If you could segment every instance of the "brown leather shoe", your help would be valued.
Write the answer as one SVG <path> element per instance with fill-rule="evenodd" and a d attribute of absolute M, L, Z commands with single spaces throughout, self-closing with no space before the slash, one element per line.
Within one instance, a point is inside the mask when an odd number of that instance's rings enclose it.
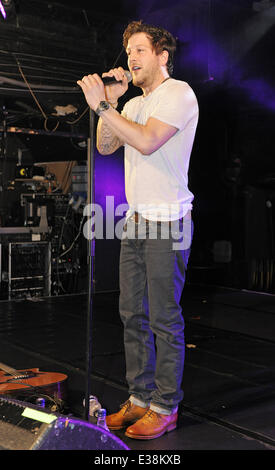
<path fill-rule="evenodd" d="M 134 424 L 127 428 L 125 435 L 131 438 L 145 440 L 154 439 L 159 437 L 165 433 L 171 431 L 175 429 L 177 425 L 177 420 L 178 416 L 177 412 L 171 415 L 167 415 L 161 414 L 149 409 L 145 415 Z"/>
<path fill-rule="evenodd" d="M 130 400 L 128 400 L 121 405 L 121 409 L 119 412 L 106 416 L 106 424 L 110 430 L 118 430 L 128 426 L 134 423 L 142 417 L 148 411 L 149 407 L 144 408 L 133 404 Z"/>

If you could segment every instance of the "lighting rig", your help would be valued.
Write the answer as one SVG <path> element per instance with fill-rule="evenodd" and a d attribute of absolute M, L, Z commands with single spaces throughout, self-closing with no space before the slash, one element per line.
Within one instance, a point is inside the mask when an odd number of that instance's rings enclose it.
<path fill-rule="evenodd" d="M 15 4 L 14 0 L 0 0 L 0 10 L 1 14 L 5 21 L 8 17 L 9 17 L 13 15 L 15 12 Z"/>

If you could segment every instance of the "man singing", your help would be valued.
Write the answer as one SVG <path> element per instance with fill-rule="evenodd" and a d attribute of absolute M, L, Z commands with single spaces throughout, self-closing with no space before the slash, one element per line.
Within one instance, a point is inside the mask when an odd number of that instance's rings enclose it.
<path fill-rule="evenodd" d="M 129 390 L 129 398 L 120 408 L 118 412 L 107 416 L 107 424 L 110 430 L 126 429 L 126 436 L 136 439 L 154 439 L 176 428 L 178 416 L 178 405 L 183 398 L 182 381 L 185 348 L 184 333 L 184 321 L 180 303 L 190 251 L 193 226 L 191 216 L 193 195 L 188 188 L 188 167 L 198 120 L 198 106 L 195 94 L 188 83 L 171 78 L 176 41 L 168 31 L 139 21 L 129 23 L 123 35 L 123 42 L 128 58 L 128 66 L 132 75 L 133 85 L 141 88 L 142 94 L 128 101 L 120 114 L 116 109 L 119 98 L 128 90 L 128 80 L 122 67 L 115 68 L 102 75 L 113 77 L 119 82 L 105 87 L 101 78 L 96 74 L 86 76 L 78 83 L 84 92 L 87 103 L 99 116 L 97 131 L 97 147 L 100 153 L 106 155 L 113 153 L 123 145 L 125 149 L 125 180 L 127 201 L 129 205 L 121 243 L 120 264 L 120 313 L 124 328 L 124 340 L 126 363 L 126 374 Z"/>

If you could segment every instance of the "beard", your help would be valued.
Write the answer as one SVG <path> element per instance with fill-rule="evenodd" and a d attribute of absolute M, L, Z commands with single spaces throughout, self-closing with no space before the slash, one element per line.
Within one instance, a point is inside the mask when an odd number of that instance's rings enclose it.
<path fill-rule="evenodd" d="M 141 87 L 146 83 L 146 77 L 144 76 L 144 72 L 142 71 L 141 73 L 135 74 L 133 76 L 132 82 L 134 86 Z"/>
<path fill-rule="evenodd" d="M 134 77 L 132 82 L 134 86 L 141 87 L 143 87 L 145 82 L 144 78 L 142 78 Z"/>
<path fill-rule="evenodd" d="M 132 81 L 133 85 L 139 87 L 143 88 L 150 87 L 151 85 L 154 81 L 155 77 L 157 77 L 159 72 L 159 68 L 154 64 L 148 68 L 148 66 L 143 68 L 137 73 L 133 73 L 132 78 L 133 76 Z"/>

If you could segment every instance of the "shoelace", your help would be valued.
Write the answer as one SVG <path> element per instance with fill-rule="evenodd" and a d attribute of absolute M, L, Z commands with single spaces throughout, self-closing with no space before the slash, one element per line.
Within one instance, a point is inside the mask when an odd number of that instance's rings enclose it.
<path fill-rule="evenodd" d="M 122 411 L 125 407 L 124 414 L 126 414 L 127 413 L 132 404 L 130 400 L 127 400 L 127 401 L 120 405 L 120 409 L 121 407 Z"/>
<path fill-rule="evenodd" d="M 144 418 L 153 418 L 155 417 L 159 419 L 160 417 L 158 413 L 151 409 L 149 409 L 144 416 Z"/>

